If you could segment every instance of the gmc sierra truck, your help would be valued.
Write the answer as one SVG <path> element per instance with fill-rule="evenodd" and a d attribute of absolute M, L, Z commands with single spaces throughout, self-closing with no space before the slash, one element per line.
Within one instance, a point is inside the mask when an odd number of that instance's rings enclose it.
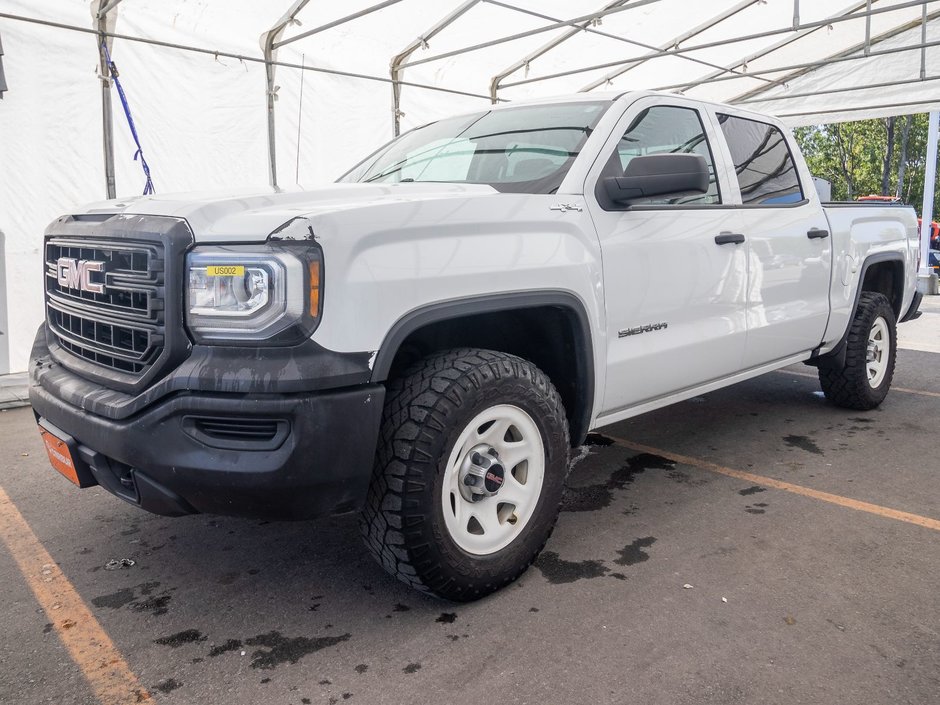
<path fill-rule="evenodd" d="M 358 509 L 365 544 L 390 573 L 415 588 L 455 601 L 476 599 L 515 580 L 535 559 L 554 527 L 572 453 L 589 431 L 792 364 L 815 365 L 825 396 L 836 406 L 867 410 L 880 404 L 891 385 L 896 353 L 896 323 L 918 315 L 916 215 L 909 207 L 875 204 L 822 204 L 791 133 L 773 118 L 673 95 L 635 92 L 617 95 L 588 95 L 490 108 L 413 129 L 366 158 L 333 185 L 307 192 L 135 198 L 101 203 L 56 219 L 43 241 L 46 318 L 32 349 L 30 397 L 52 465 L 81 487 L 97 485 L 140 508 L 165 515 L 206 513 L 291 519 Z"/>

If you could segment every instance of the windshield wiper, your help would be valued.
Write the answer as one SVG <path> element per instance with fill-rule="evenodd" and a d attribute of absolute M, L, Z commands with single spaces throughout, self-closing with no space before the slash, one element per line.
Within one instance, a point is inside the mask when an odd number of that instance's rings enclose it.
<path fill-rule="evenodd" d="M 383 172 L 363 180 L 362 183 L 368 183 L 384 178 L 393 174 L 401 171 L 401 167 L 385 172 Z"/>

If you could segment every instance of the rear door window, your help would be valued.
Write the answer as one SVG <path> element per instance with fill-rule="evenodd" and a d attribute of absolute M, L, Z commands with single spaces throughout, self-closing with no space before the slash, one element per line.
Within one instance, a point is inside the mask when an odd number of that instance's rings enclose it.
<path fill-rule="evenodd" d="M 775 126 L 757 121 L 718 113 L 719 123 L 731 153 L 740 188 L 743 204 L 764 206 L 785 205 L 802 202 L 804 197 L 794 161 L 784 134 Z"/>

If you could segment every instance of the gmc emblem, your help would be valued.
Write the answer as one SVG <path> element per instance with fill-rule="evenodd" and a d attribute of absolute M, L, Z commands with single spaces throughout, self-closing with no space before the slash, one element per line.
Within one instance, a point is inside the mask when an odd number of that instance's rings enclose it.
<path fill-rule="evenodd" d="M 60 257 L 57 261 L 57 281 L 61 287 L 72 289 L 78 289 L 89 293 L 102 294 L 106 291 L 104 282 L 94 282 L 90 279 L 93 272 L 104 272 L 105 262 L 84 260 L 78 260 L 74 258 Z"/>

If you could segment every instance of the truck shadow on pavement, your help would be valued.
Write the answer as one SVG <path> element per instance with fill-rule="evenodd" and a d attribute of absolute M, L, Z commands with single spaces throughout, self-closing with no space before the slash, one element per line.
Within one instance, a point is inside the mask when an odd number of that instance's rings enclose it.
<path fill-rule="evenodd" d="M 166 519 L 112 504 L 113 513 L 93 516 L 98 542 L 74 547 L 70 567 L 83 573 L 82 591 L 98 616 L 118 636 L 125 631 L 144 634 L 170 672 L 150 688 L 165 693 L 183 687 L 197 669 L 226 665 L 257 673 L 259 685 L 271 681 L 277 669 L 323 651 L 345 662 L 346 679 L 364 676 L 374 665 L 376 643 L 434 639 L 444 648 L 455 648 L 481 634 L 480 618 L 494 602 L 509 615 L 534 615 L 552 586 L 595 578 L 626 580 L 629 567 L 648 561 L 657 538 L 648 535 L 636 536 L 603 558 L 570 561 L 560 556 L 572 553 L 561 529 L 529 571 L 512 586 L 475 604 L 458 605 L 425 596 L 393 580 L 375 563 L 360 542 L 357 515 L 351 514 L 304 522 L 273 522 L 201 516 Z M 610 445 L 602 436 L 591 437 L 562 508 L 560 525 L 602 522 L 610 524 L 638 510 L 626 491 L 643 472 L 675 473 L 674 462 Z M 403 676 L 419 672 L 422 661 L 406 658 L 391 667 Z M 344 680 L 327 668 L 319 684 L 329 688 Z M 110 559 L 133 559 L 134 565 L 107 571 L 104 567 Z M 102 494 L 98 507 L 114 500 Z"/>

